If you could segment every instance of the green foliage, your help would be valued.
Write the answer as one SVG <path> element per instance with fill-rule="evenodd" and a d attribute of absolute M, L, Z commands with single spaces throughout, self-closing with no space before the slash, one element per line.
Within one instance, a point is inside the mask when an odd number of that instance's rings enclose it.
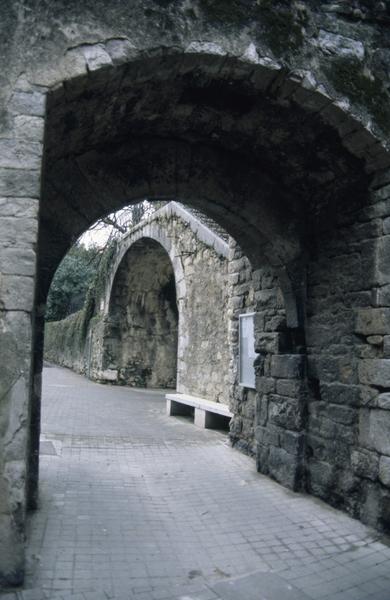
<path fill-rule="evenodd" d="M 96 248 L 86 248 L 81 245 L 75 245 L 64 258 L 57 270 L 52 282 L 47 301 L 46 321 L 55 321 L 63 319 L 83 306 L 87 291 L 91 282 L 95 276 L 97 263 L 99 257 Z"/>
<path fill-rule="evenodd" d="M 105 289 L 107 279 L 112 268 L 115 255 L 117 251 L 118 245 L 118 241 L 114 238 L 107 246 L 104 251 L 100 257 L 98 268 L 96 272 L 93 284 L 93 295 L 97 303 L 99 301 Z"/>
<path fill-rule="evenodd" d="M 47 322 L 45 328 L 45 357 L 49 360 L 59 364 L 67 364 L 61 362 L 66 354 L 74 359 L 82 355 L 84 345 L 85 337 L 82 337 L 83 309 L 60 321 L 54 322 Z"/>
<path fill-rule="evenodd" d="M 96 308 L 99 304 L 101 298 L 104 292 L 108 277 L 117 248 L 117 242 L 114 238 L 99 256 L 98 263 L 95 267 L 94 271 L 94 275 L 90 281 L 88 289 L 86 292 L 83 307 L 79 314 L 77 322 L 75 323 L 74 330 L 79 337 L 83 340 L 87 334 L 89 324 L 95 313 Z"/>

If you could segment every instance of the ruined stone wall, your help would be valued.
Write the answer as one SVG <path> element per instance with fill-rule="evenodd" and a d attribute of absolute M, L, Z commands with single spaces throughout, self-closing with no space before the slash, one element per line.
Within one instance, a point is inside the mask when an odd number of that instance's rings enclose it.
<path fill-rule="evenodd" d="M 111 292 L 109 315 L 109 324 L 103 346 L 105 369 L 116 373 L 116 382 L 132 386 L 147 387 L 176 388 L 178 333 L 178 312 L 175 277 L 171 261 L 166 251 L 158 242 L 145 238 L 137 241 L 126 253 L 117 270 Z"/>
<path fill-rule="evenodd" d="M 227 244 L 196 216 L 176 203 L 170 203 L 137 227 L 118 246 L 100 309 L 91 321 L 85 336 L 80 336 L 80 322 L 82 314 L 73 315 L 62 321 L 46 325 L 45 355 L 47 360 L 66 366 L 100 381 L 109 381 L 127 385 L 153 387 L 177 387 L 178 391 L 224 403 L 229 402 L 229 357 L 227 304 L 228 300 L 227 279 Z M 156 239 L 166 246 L 166 250 Z"/>

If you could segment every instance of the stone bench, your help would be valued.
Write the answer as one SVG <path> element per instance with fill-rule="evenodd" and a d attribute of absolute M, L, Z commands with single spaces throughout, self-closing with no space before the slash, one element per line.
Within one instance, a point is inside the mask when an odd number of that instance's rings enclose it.
<path fill-rule="evenodd" d="M 210 428 L 219 429 L 227 426 L 233 416 L 227 405 L 210 401 L 205 399 L 185 394 L 166 394 L 167 408 L 167 414 L 170 416 L 190 416 L 194 415 L 194 424 L 199 427 L 204 428 Z"/>

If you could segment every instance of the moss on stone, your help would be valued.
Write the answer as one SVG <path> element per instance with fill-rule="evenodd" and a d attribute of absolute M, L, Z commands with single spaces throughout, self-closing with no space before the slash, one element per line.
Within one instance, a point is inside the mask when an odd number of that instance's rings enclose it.
<path fill-rule="evenodd" d="M 113 239 L 105 249 L 101 256 L 101 257 L 96 274 L 96 276 L 92 286 L 91 286 L 94 290 L 94 297 L 97 302 L 101 297 L 105 289 L 108 277 L 111 271 L 115 255 L 118 247 L 118 243 L 116 239 Z"/>
<path fill-rule="evenodd" d="M 81 336 L 83 315 L 82 310 L 69 316 L 61 321 L 54 321 L 46 323 L 45 328 L 45 357 L 53 362 L 57 362 L 58 358 L 58 351 L 63 352 L 65 348 L 74 356 L 78 356 L 82 345 L 82 334 Z"/>
<path fill-rule="evenodd" d="M 378 125 L 385 131 L 390 132 L 390 97 L 385 89 L 381 80 L 375 77 L 370 77 L 363 71 L 361 63 L 355 59 L 351 58 L 336 58 L 325 70 L 329 80 L 337 91 L 347 96 L 350 100 L 355 102 L 369 111 L 375 119 Z"/>
<path fill-rule="evenodd" d="M 270 48 L 276 54 L 284 54 L 289 51 L 294 50 L 302 46 L 304 40 L 301 25 L 304 24 L 302 15 L 295 10 L 294 4 L 285 0 L 273 1 L 275 0 L 232 0 L 228 2 L 224 0 L 200 0 L 200 5 L 209 20 L 221 22 L 227 25 L 252 23 L 256 21 L 262 28 L 264 37 Z"/>
<path fill-rule="evenodd" d="M 272 51 L 277 55 L 284 54 L 289 51 L 293 51 L 298 49 L 303 45 L 304 39 L 302 27 L 305 23 L 306 19 L 296 13 L 290 2 L 282 2 L 276 3 L 271 0 L 258 0 L 258 13 L 261 17 L 261 21 L 264 27 L 264 37 Z"/>
<path fill-rule="evenodd" d="M 81 340 L 85 340 L 90 322 L 95 314 L 95 310 L 98 305 L 106 287 L 109 274 L 111 270 L 117 249 L 117 241 L 114 239 L 102 253 L 98 267 L 95 276 L 88 289 L 82 310 L 80 312 L 80 321 L 78 325 Z"/>
<path fill-rule="evenodd" d="M 208 19 L 222 22 L 226 24 L 233 24 L 243 22 L 243 23 L 247 22 L 252 8 L 258 4 L 253 0 L 248 2 L 248 0 L 232 0 L 228 2 L 225 0 L 200 0 L 200 5 Z"/>

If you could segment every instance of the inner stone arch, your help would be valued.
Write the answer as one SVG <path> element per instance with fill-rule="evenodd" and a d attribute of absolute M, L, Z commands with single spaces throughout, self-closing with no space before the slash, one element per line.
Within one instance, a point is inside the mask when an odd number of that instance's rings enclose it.
<path fill-rule="evenodd" d="M 172 264 L 168 254 L 160 243 L 150 238 L 142 238 L 134 243 L 127 251 L 122 259 L 116 272 L 111 290 L 103 352 L 104 368 L 116 372 L 116 383 L 138 387 L 165 388 L 176 388 L 178 333 L 179 312 L 177 300 L 175 276 Z"/>

